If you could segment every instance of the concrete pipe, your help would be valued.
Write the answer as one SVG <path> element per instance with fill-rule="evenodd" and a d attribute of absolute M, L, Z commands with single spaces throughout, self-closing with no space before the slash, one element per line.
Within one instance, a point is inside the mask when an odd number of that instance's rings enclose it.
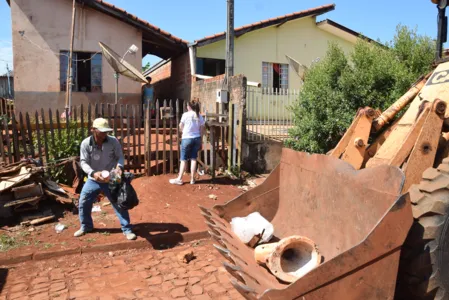
<path fill-rule="evenodd" d="M 273 243 L 260 245 L 255 248 L 255 258 L 258 263 L 262 265 L 266 265 L 273 275 L 275 275 L 280 280 L 291 283 L 302 277 L 316 267 L 321 263 L 321 256 L 317 250 L 315 243 L 311 240 L 302 236 L 291 236 L 281 240 L 277 243 Z"/>

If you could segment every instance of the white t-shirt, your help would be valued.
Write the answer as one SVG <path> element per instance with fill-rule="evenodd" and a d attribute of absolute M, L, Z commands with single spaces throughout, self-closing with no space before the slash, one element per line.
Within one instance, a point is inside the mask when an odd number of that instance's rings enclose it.
<path fill-rule="evenodd" d="M 199 115 L 199 119 L 194 111 L 189 111 L 185 113 L 182 116 L 180 123 L 184 124 L 183 130 L 182 133 L 182 137 L 183 139 L 200 137 L 201 136 L 200 127 L 206 123 L 201 115 Z"/>

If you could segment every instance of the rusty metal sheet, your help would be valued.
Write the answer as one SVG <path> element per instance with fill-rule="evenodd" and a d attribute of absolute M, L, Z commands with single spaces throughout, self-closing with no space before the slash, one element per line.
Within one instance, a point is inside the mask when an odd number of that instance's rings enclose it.
<path fill-rule="evenodd" d="M 315 295 L 313 299 L 341 299 L 330 295 L 339 295 L 339 289 L 354 289 L 353 284 L 357 284 L 357 279 L 348 278 L 334 286 L 334 281 L 340 276 L 346 277 L 360 268 L 364 277 L 375 273 L 386 279 L 377 281 L 371 291 L 382 290 L 381 296 L 394 293 L 394 286 L 388 278 L 396 277 L 399 250 L 412 223 L 411 209 L 407 194 L 398 200 L 404 180 L 404 174 L 398 168 L 386 165 L 357 171 L 350 164 L 335 158 L 323 155 L 311 155 L 284 148 L 280 164 L 262 185 L 222 205 L 215 206 L 210 210 L 202 207 L 202 212 L 210 229 L 210 235 L 217 241 L 216 248 L 227 260 L 224 265 L 227 271 L 236 278 L 231 282 L 237 290 L 248 299 L 294 299 L 302 294 Z M 229 222 L 233 217 L 244 216 L 257 210 L 274 225 L 275 233 L 274 241 L 293 235 L 300 235 L 313 239 L 324 258 L 324 263 L 301 279 L 289 285 L 278 281 L 267 269 L 257 264 L 254 257 L 254 250 L 242 243 L 232 231 Z M 360 296 L 370 292 L 360 287 L 354 294 Z M 390 271 L 385 271 L 385 265 L 391 265 Z M 380 262 L 372 263 L 381 257 Z M 332 288 L 323 288 L 329 284 Z M 362 299 L 350 297 L 344 299 Z M 374 297 L 366 299 L 382 299 Z"/>

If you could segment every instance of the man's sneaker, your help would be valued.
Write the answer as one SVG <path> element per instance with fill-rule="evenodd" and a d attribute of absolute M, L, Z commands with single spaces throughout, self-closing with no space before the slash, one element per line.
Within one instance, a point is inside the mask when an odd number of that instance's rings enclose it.
<path fill-rule="evenodd" d="M 191 185 L 195 184 L 195 179 L 191 179 L 190 182 L 190 184 L 193 184 Z"/>
<path fill-rule="evenodd" d="M 137 237 L 134 233 L 130 232 L 131 233 L 124 233 L 124 234 L 128 240 L 133 240 L 137 239 Z"/>
<path fill-rule="evenodd" d="M 171 179 L 168 181 L 172 184 L 181 185 L 183 184 L 183 181 L 176 178 L 177 179 Z"/>
<path fill-rule="evenodd" d="M 87 233 L 91 231 L 85 231 L 82 229 L 81 229 L 79 230 L 74 233 L 74 237 L 78 237 L 82 236 Z"/>

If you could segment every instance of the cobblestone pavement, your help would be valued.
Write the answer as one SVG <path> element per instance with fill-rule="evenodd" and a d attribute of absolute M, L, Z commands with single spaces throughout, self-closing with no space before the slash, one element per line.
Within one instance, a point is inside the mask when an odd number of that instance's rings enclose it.
<path fill-rule="evenodd" d="M 148 249 L 66 256 L 42 261 L 33 261 L 3 269 L 3 273 L 7 272 L 6 279 L 2 276 L 4 284 L 0 296 L 0 300 L 27 299 L 105 299 L 147 299 L 151 300 L 184 299 L 202 300 L 213 299 L 244 299 L 232 286 L 227 273 L 221 265 L 222 258 L 213 247 L 211 242 L 207 240 L 163 251 Z M 188 264 L 179 261 L 178 257 L 181 252 L 187 250 L 192 250 L 196 258 Z"/>

